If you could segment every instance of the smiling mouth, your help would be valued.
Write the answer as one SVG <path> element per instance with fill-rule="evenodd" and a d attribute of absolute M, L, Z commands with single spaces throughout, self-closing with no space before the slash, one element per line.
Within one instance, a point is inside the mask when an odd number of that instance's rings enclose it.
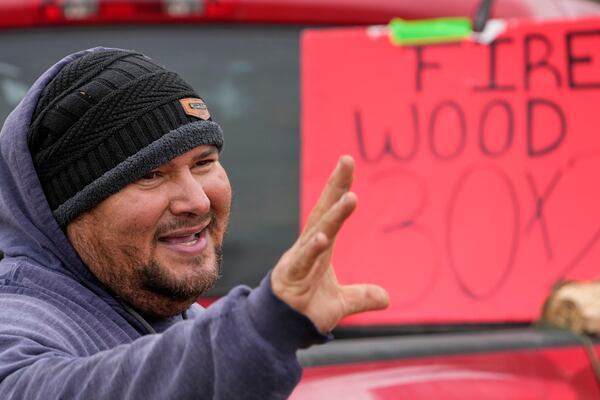
<path fill-rule="evenodd" d="M 177 232 L 165 235 L 158 238 L 158 243 L 171 251 L 187 255 L 196 255 L 201 253 L 206 249 L 208 241 L 208 227 L 206 226 L 200 230 L 194 231 Z"/>
<path fill-rule="evenodd" d="M 160 237 L 159 240 L 160 241 L 167 244 L 191 246 L 195 245 L 198 241 L 203 230 L 189 235 L 179 236 L 173 235 L 175 236 L 168 236 Z"/>

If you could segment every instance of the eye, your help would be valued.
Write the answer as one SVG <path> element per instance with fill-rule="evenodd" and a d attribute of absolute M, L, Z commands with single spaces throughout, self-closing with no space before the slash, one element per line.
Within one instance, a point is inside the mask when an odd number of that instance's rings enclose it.
<path fill-rule="evenodd" d="M 194 164 L 195 167 L 204 168 L 208 167 L 209 166 L 217 161 L 217 158 L 205 158 L 207 159 L 202 159 L 198 161 Z"/>
<path fill-rule="evenodd" d="M 141 183 L 150 183 L 158 179 L 160 176 L 161 175 L 159 171 L 151 171 L 141 177 L 138 181 Z"/>

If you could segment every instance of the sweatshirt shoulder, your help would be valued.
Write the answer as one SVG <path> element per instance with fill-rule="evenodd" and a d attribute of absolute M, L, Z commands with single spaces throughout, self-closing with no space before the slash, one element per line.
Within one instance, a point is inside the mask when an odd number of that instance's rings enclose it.
<path fill-rule="evenodd" d="M 60 348 L 71 353 L 82 354 L 90 354 L 134 339 L 129 331 L 123 327 L 123 322 L 116 313 L 104 304 L 80 283 L 68 276 L 27 262 L 18 261 L 11 263 L 2 263 L 2 271 L 0 275 L 0 352 L 2 347 L 2 337 L 8 335 L 26 337 L 45 344 Z"/>

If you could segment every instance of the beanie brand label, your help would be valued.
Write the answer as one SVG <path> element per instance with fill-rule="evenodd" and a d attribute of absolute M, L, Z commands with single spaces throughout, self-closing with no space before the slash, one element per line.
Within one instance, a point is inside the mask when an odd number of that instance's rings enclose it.
<path fill-rule="evenodd" d="M 187 115 L 193 116 L 204 120 L 208 120 L 210 118 L 210 114 L 206 105 L 202 99 L 196 98 L 186 98 L 178 100 L 180 103 L 184 111 Z"/>

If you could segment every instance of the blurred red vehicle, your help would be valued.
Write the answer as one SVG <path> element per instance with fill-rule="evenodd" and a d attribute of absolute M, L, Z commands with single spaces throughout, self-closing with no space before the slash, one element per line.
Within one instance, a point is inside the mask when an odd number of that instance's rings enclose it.
<path fill-rule="evenodd" d="M 235 190 L 233 219 L 226 245 L 225 274 L 210 296 L 218 297 L 240 282 L 254 286 L 293 241 L 299 229 L 299 36 L 302 29 L 336 25 L 386 24 L 393 16 L 411 19 L 450 16 L 474 16 L 481 5 L 481 0 L 422 0 L 418 2 L 404 0 L 2 0 L 0 10 L 0 121 L 4 119 L 44 69 L 69 52 L 99 45 L 139 50 L 179 72 L 211 105 L 212 114 L 222 125 L 227 137 L 223 158 Z M 457 398 L 464 399 L 589 399 L 600 397 L 598 379 L 580 339 L 571 333 L 539 330 L 522 325 L 483 324 L 454 326 L 390 326 L 342 328 L 335 334 L 341 339 L 300 353 L 300 360 L 306 368 L 302 382 L 292 396 L 296 399 L 395 399 L 400 398 L 423 399 Z M 581 0 L 496 0 L 491 7 L 491 18 L 567 18 L 585 15 L 600 15 L 600 4 Z"/>

